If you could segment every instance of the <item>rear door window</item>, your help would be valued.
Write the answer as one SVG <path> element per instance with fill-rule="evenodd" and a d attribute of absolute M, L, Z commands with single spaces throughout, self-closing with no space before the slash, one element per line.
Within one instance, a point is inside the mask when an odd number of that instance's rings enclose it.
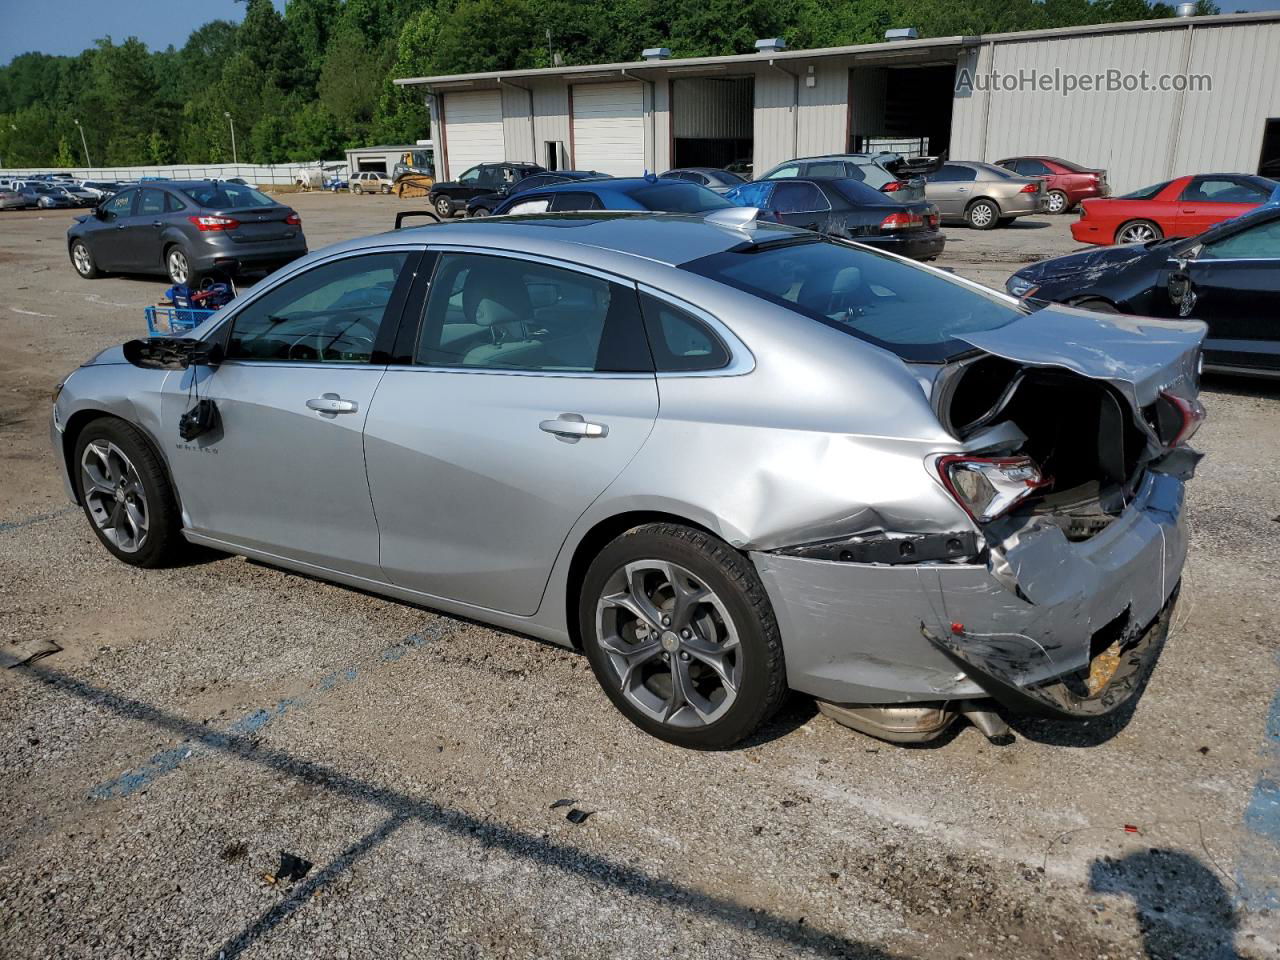
<path fill-rule="evenodd" d="M 721 369 L 729 363 L 730 354 L 720 339 L 708 325 L 690 313 L 654 296 L 641 293 L 641 303 L 645 325 L 656 370 L 660 372 L 689 372 Z"/>
<path fill-rule="evenodd" d="M 165 195 L 162 191 L 154 189 L 142 189 L 138 212 L 138 216 L 153 215 L 159 215 L 165 212 Z"/>
<path fill-rule="evenodd" d="M 846 175 L 845 163 L 841 161 L 820 161 L 807 164 L 805 175 L 813 177 L 842 177 Z"/>
<path fill-rule="evenodd" d="M 830 204 L 815 184 L 804 181 L 779 183 L 774 191 L 772 199 L 772 208 L 781 214 L 823 212 L 830 210 Z"/>
<path fill-rule="evenodd" d="M 799 165 L 793 164 L 781 167 L 769 173 L 764 179 L 772 180 L 799 177 L 800 173 L 800 169 Z"/>
<path fill-rule="evenodd" d="M 650 372 L 653 368 L 635 289 L 594 275 L 526 260 L 497 256 L 443 253 L 432 281 L 415 361 L 419 365 L 487 370 L 577 373 L 602 372 Z"/>
<path fill-rule="evenodd" d="M 1231 259 L 1251 259 L 1280 261 L 1280 217 L 1265 223 L 1256 224 L 1229 237 L 1205 244 L 1196 258 L 1198 260 Z"/>

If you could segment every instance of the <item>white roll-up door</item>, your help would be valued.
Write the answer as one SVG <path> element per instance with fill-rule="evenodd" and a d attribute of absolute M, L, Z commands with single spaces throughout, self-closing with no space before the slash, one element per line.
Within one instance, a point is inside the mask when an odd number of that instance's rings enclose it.
<path fill-rule="evenodd" d="M 574 163 L 577 169 L 598 171 L 616 176 L 635 177 L 644 174 L 645 162 L 643 86 L 635 82 L 574 85 L 572 89 Z"/>
<path fill-rule="evenodd" d="M 449 92 L 444 95 L 444 112 L 449 179 L 455 179 L 470 167 L 483 162 L 499 162 L 505 159 L 505 146 L 500 91 L 476 91 L 472 92 Z"/>

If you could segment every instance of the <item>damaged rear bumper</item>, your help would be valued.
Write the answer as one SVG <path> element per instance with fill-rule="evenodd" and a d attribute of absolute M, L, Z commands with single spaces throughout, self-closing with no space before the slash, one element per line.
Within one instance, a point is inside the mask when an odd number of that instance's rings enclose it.
<path fill-rule="evenodd" d="M 938 562 L 892 565 L 821 560 L 763 552 L 751 553 L 780 623 L 790 687 L 834 704 L 883 704 L 993 697 L 1018 713 L 1087 718 L 1110 712 L 1139 693 L 1164 640 L 1187 549 L 1182 479 L 1149 471 L 1130 506 L 1104 530 L 1085 541 L 1072 542 L 1051 522 L 1033 523 L 995 550 L 987 564 Z"/>

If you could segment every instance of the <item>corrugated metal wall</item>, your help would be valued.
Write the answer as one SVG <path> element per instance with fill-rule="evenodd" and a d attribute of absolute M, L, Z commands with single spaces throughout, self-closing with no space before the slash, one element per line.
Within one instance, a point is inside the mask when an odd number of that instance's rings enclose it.
<path fill-rule="evenodd" d="M 748 139 L 752 137 L 753 80 L 749 78 L 692 77 L 675 79 L 672 83 L 672 92 L 675 99 L 675 137 L 714 139 Z"/>
<path fill-rule="evenodd" d="M 1213 88 L 1207 92 L 1112 91 L 1062 93 L 1034 90 L 958 93 L 954 101 L 951 157 L 991 161 L 1022 153 L 1054 155 L 1107 170 L 1114 190 L 1124 192 L 1174 176 L 1196 172 L 1251 172 L 1256 169 L 1265 118 L 1280 116 L 1280 24 L 1266 23 L 1226 26 L 1196 26 L 1195 20 L 1174 20 L 1167 29 L 984 44 L 974 56 L 962 57 L 957 70 L 1016 74 L 1021 70 L 1094 74 L 1114 69 L 1130 75 L 1147 71 L 1153 83 L 1160 75 L 1209 74 Z"/>

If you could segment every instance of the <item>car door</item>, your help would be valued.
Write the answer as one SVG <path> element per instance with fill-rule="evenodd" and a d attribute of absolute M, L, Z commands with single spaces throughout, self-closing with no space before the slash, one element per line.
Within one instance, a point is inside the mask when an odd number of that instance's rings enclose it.
<path fill-rule="evenodd" d="M 535 614 L 556 556 L 574 523 L 632 459 L 650 434 L 658 412 L 657 388 L 633 284 L 579 267 L 523 257 L 443 251 L 439 255 L 409 364 L 391 366 L 378 389 L 365 428 L 365 448 L 371 494 L 381 533 L 381 562 L 385 577 L 394 584 L 439 598 L 518 615 Z"/>
<path fill-rule="evenodd" d="M 166 192 L 153 188 L 144 188 L 139 191 L 139 198 L 130 216 L 124 219 L 118 232 L 125 262 L 121 265 L 123 269 L 146 271 L 156 271 L 163 268 L 161 235 L 165 224 L 164 218 L 166 211 Z"/>
<path fill-rule="evenodd" d="M 217 335 L 225 343 L 226 359 L 216 368 L 194 367 L 167 381 L 163 406 L 165 440 L 172 443 L 169 458 L 188 527 L 198 536 L 364 578 L 380 579 L 377 530 L 365 472 L 363 430 L 377 383 L 383 377 L 388 349 L 421 251 L 398 246 L 342 253 L 293 274 L 248 300 L 234 312 Z M 187 442 L 179 440 L 178 421 L 198 397 L 213 400 L 219 414 L 216 429 Z"/>
<path fill-rule="evenodd" d="M 1190 297 L 1182 301 L 1179 313 L 1205 321 L 1210 326 L 1205 346 L 1207 362 L 1280 371 L 1280 213 L 1273 217 L 1201 246 L 1194 259 L 1188 261 L 1184 272 L 1190 284 Z"/>
<path fill-rule="evenodd" d="M 925 192 L 928 200 L 937 206 L 942 217 L 951 219 L 962 217 L 966 207 L 973 194 L 973 187 L 978 174 L 973 168 L 954 164 L 945 164 L 938 170 L 927 176 Z"/>
<path fill-rule="evenodd" d="M 769 208 L 778 222 L 816 231 L 826 226 L 831 210 L 831 205 L 818 187 L 810 181 L 789 181 L 776 183 L 769 201 Z"/>
<path fill-rule="evenodd" d="M 140 191 L 135 189 L 121 191 L 101 206 L 102 216 L 94 221 L 91 228 L 85 235 L 95 262 L 103 270 L 110 271 L 128 269 L 129 253 L 125 239 L 125 232 L 132 217 L 133 205 Z"/>
<path fill-rule="evenodd" d="M 1252 183 L 1237 177 L 1217 175 L 1192 177 L 1179 198 L 1175 220 L 1176 236 L 1193 236 L 1224 220 L 1234 218 L 1269 200 L 1268 193 Z"/>

